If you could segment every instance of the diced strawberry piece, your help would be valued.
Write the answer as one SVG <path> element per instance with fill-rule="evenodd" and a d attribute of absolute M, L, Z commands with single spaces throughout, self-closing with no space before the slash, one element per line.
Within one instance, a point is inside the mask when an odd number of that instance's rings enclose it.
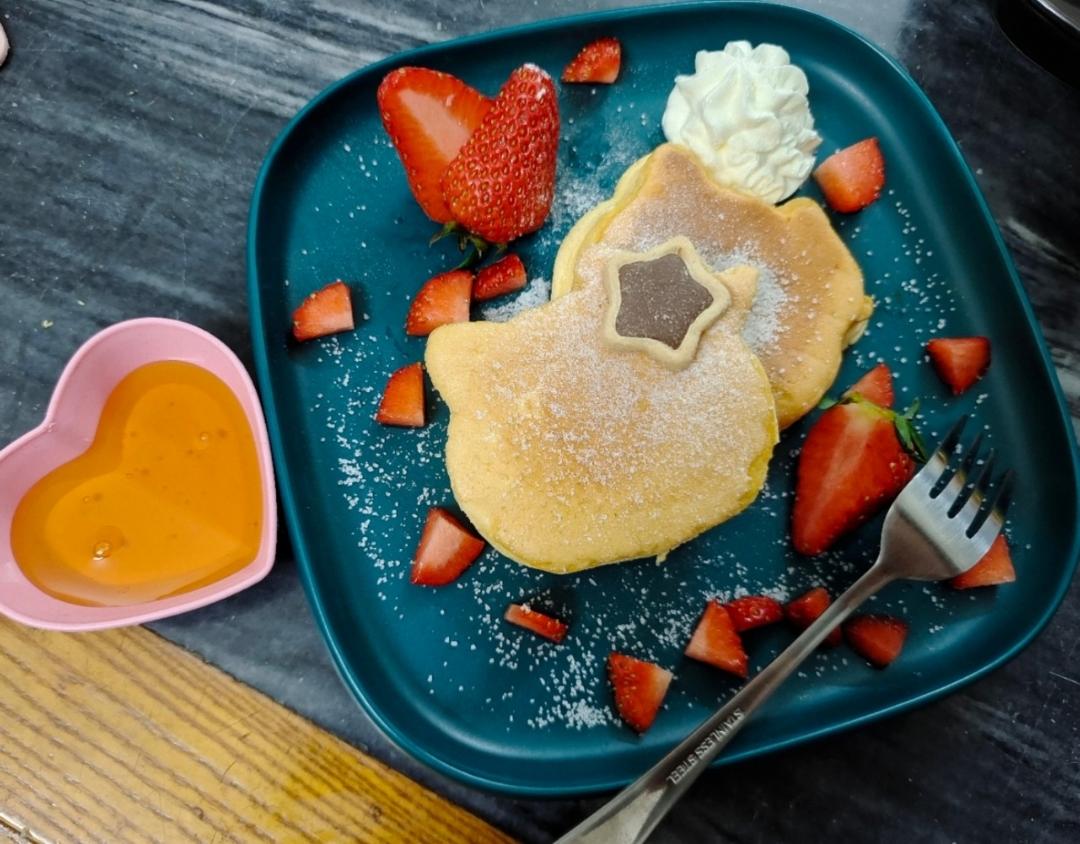
<path fill-rule="evenodd" d="M 472 295 L 475 300 L 483 301 L 521 289 L 527 284 L 526 270 L 518 254 L 510 253 L 498 261 L 478 271 L 473 287 Z"/>
<path fill-rule="evenodd" d="M 433 507 L 429 511 L 418 547 L 412 565 L 411 582 L 418 585 L 441 586 L 456 580 L 484 550 L 485 542 L 471 533 L 450 513 L 440 507 Z"/>
<path fill-rule="evenodd" d="M 304 341 L 336 333 L 352 330 L 354 326 L 354 321 L 349 287 L 343 282 L 338 280 L 317 291 L 309 294 L 292 314 L 292 334 L 297 341 Z"/>
<path fill-rule="evenodd" d="M 422 286 L 411 304 L 406 323 L 406 333 L 413 336 L 425 336 L 444 324 L 469 321 L 473 276 L 469 270 L 455 270 L 432 277 Z"/>
<path fill-rule="evenodd" d="M 736 598 L 724 604 L 736 632 L 740 632 L 778 622 L 784 617 L 783 606 L 776 600 L 767 596 L 754 595 Z"/>
<path fill-rule="evenodd" d="M 858 211 L 879 198 L 885 181 L 884 161 L 877 138 L 869 138 L 832 154 L 815 170 L 813 174 L 831 208 L 837 211 L 847 213 Z"/>
<path fill-rule="evenodd" d="M 964 589 L 1010 583 L 1017 579 L 1009 548 L 1004 534 L 999 534 L 986 554 L 968 571 L 950 580 L 951 586 L 957 589 Z"/>
<path fill-rule="evenodd" d="M 908 632 L 908 625 L 901 620 L 886 616 L 862 615 L 851 618 L 843 627 L 844 636 L 850 647 L 876 667 L 883 668 L 889 665 L 901 652 Z"/>
<path fill-rule="evenodd" d="M 804 630 L 823 613 L 831 603 L 831 598 L 827 590 L 823 587 L 816 587 L 789 602 L 785 608 L 785 614 L 788 621 L 797 629 Z M 830 632 L 822 644 L 832 647 L 839 644 L 842 638 L 841 630 L 837 627 Z"/>
<path fill-rule="evenodd" d="M 425 423 L 425 401 L 423 371 L 421 363 L 417 362 L 399 369 L 392 374 L 386 386 L 375 418 L 379 423 L 406 427 L 422 427 Z"/>
<path fill-rule="evenodd" d="M 951 388 L 954 395 L 960 395 L 975 383 L 987 370 L 990 364 L 991 356 L 990 341 L 985 336 L 954 338 L 937 338 L 929 341 L 925 347 L 940 378 Z"/>
<path fill-rule="evenodd" d="M 608 658 L 608 674 L 614 690 L 616 708 L 622 720 L 639 733 L 645 732 L 655 720 L 673 676 L 671 672 L 655 664 L 613 651 Z"/>
<path fill-rule="evenodd" d="M 884 408 L 892 408 L 894 401 L 894 394 L 892 374 L 888 366 L 884 363 L 880 363 L 867 372 L 850 388 L 845 392 L 844 396 L 849 397 L 856 394 Z"/>
<path fill-rule="evenodd" d="M 611 37 L 604 37 L 589 43 L 565 66 L 561 79 L 564 83 L 581 83 L 610 84 L 615 82 L 619 74 L 621 65 L 621 45 L 618 39 Z"/>
<path fill-rule="evenodd" d="M 411 191 L 424 212 L 434 220 L 444 223 L 453 219 L 442 195 L 440 181 L 447 168 L 490 109 L 492 101 L 458 79 L 443 72 L 417 67 L 403 67 L 390 72 L 382 81 L 377 92 L 378 107 L 385 128 L 403 164 Z"/>
<path fill-rule="evenodd" d="M 825 551 L 842 535 L 864 522 L 895 497 L 915 473 L 916 466 L 901 444 L 896 431 L 893 412 L 864 403 L 848 403 L 834 406 L 825 411 L 809 432 L 799 457 L 796 492 L 792 521 L 792 538 L 795 549 L 801 554 L 812 555 Z"/>
<path fill-rule="evenodd" d="M 564 639 L 568 631 L 568 625 L 560 620 L 541 612 L 534 610 L 527 605 L 511 603 L 508 607 L 504 616 L 505 620 L 533 632 L 554 642 L 559 643 Z"/>
<path fill-rule="evenodd" d="M 492 243 L 505 243 L 539 228 L 547 218 L 553 200 L 559 132 L 558 104 L 554 84 L 548 74 L 534 65 L 525 65 L 513 72 L 503 86 L 490 110 L 443 175 L 441 182 L 443 196 L 454 219 L 471 232 Z"/>
<path fill-rule="evenodd" d="M 725 607 L 716 601 L 709 601 L 693 635 L 685 650 L 687 656 L 710 664 L 743 678 L 748 677 L 748 658 L 731 617 Z"/>

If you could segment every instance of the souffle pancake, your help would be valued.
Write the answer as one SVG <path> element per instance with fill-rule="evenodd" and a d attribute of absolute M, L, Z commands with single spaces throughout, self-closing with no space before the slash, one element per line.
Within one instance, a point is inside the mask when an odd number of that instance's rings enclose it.
<path fill-rule="evenodd" d="M 582 217 L 564 239 L 554 264 L 552 297 L 556 299 L 598 280 L 610 255 L 617 250 L 646 251 L 676 235 L 686 236 L 709 266 L 719 270 L 744 263 L 759 269 L 758 291 L 743 333 L 765 368 L 772 386 L 780 428 L 790 426 L 818 403 L 837 376 L 844 348 L 861 336 L 872 311 L 872 300 L 865 295 L 862 273 L 850 252 L 840 239 L 820 206 L 809 198 L 796 198 L 776 207 L 745 192 L 717 184 L 690 149 L 671 143 L 662 145 L 630 167 L 620 180 L 613 196 Z"/>
<path fill-rule="evenodd" d="M 432 381 L 451 410 L 445 460 L 456 500 L 478 531 L 499 551 L 522 564 L 560 574 L 636 558 L 660 556 L 744 509 L 760 491 L 779 431 L 766 370 L 741 335 L 755 295 L 758 272 L 750 266 L 711 271 L 686 238 L 674 237 L 643 251 L 611 250 L 605 262 L 567 294 L 502 323 L 472 322 L 441 326 L 429 337 L 425 362 Z"/>

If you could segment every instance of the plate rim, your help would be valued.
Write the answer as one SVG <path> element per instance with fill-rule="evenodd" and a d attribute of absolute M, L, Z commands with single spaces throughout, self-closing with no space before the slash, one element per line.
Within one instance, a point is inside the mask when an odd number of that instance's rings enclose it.
<path fill-rule="evenodd" d="M 562 786 L 508 781 L 473 771 L 442 758 L 414 740 L 370 700 L 356 670 L 347 662 L 316 585 L 313 561 L 306 544 L 299 503 L 294 493 L 270 366 L 257 267 L 258 232 L 266 186 L 281 149 L 310 113 L 357 78 L 455 47 L 486 43 L 521 34 L 536 34 L 570 25 L 580 26 L 704 10 L 714 12 L 735 10 L 784 15 L 832 28 L 875 52 L 914 93 L 943 136 L 946 155 L 959 169 L 987 226 L 1020 302 L 1024 319 L 1034 335 L 1041 363 L 1049 375 L 1059 421 L 1070 434 L 1069 465 L 1073 478 L 1075 508 L 1073 536 L 1060 580 L 1041 613 L 1018 641 L 975 669 L 927 691 L 906 697 L 889 705 L 821 727 L 725 754 L 713 763 L 717 767 L 794 747 L 905 712 L 951 694 L 1000 667 L 1023 651 L 1045 627 L 1059 607 L 1073 579 L 1080 557 L 1080 452 L 1064 394 L 1042 330 L 1000 230 L 969 165 L 936 107 L 899 61 L 868 38 L 828 16 L 800 8 L 750 0 L 709 0 L 613 9 L 538 20 L 441 41 L 398 52 L 357 69 L 324 87 L 289 120 L 269 147 L 257 176 L 250 201 L 245 250 L 249 322 L 253 358 L 273 455 L 282 507 L 305 593 L 320 634 L 331 654 L 335 671 L 368 716 L 394 745 L 441 773 L 472 786 L 518 797 L 559 798 L 588 795 L 621 788 L 633 778 L 615 775 L 600 781 Z"/>

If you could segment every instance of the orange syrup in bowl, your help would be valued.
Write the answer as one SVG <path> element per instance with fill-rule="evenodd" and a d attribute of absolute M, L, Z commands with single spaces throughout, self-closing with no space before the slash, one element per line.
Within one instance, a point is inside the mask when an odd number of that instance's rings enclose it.
<path fill-rule="evenodd" d="M 70 603 L 92 606 L 129 606 L 191 591 L 240 571 L 258 555 L 262 526 L 262 488 L 254 436 L 241 403 L 223 381 L 198 365 L 177 361 L 160 361 L 136 368 L 117 385 L 106 400 L 92 445 L 82 455 L 50 472 L 30 488 L 16 508 L 10 533 L 14 558 L 26 577 L 46 593 Z"/>

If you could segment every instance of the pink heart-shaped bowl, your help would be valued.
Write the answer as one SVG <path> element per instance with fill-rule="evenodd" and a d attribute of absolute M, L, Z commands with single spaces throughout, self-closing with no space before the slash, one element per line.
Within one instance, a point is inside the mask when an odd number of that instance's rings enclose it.
<path fill-rule="evenodd" d="M 236 593 L 260 581 L 272 568 L 276 543 L 276 503 L 273 471 L 265 422 L 255 389 L 245 368 L 232 351 L 214 336 L 190 324 L 162 318 L 142 318 L 115 324 L 93 336 L 75 354 L 60 376 L 42 424 L 0 451 L 0 613 L 25 624 L 46 629 L 81 631 L 137 624 L 201 607 Z M 123 606 L 86 606 L 63 601 L 42 591 L 27 578 L 15 560 L 11 539 L 12 520 L 18 503 L 39 479 L 83 454 L 93 442 L 104 404 L 118 383 L 136 368 L 159 361 L 182 361 L 198 365 L 221 379 L 234 393 L 246 415 L 255 442 L 262 490 L 262 521 L 259 548 L 252 562 L 225 577 L 191 591 L 148 602 Z"/>

